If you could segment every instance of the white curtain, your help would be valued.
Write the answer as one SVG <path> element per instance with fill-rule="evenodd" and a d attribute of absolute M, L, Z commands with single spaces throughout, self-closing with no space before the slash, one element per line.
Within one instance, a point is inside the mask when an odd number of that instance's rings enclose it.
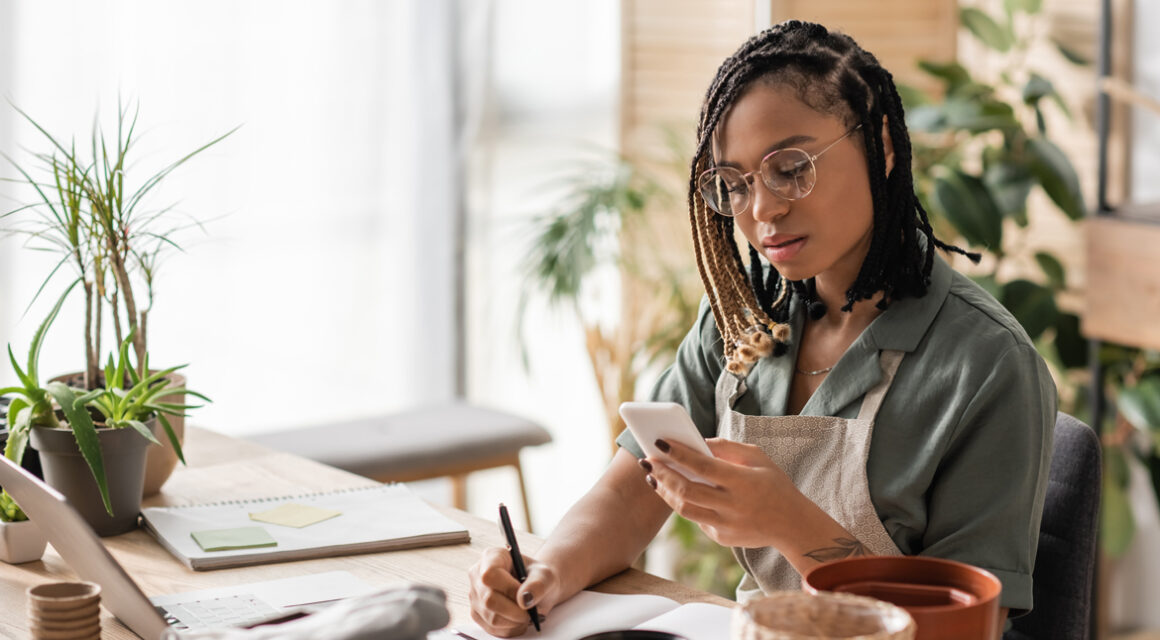
<path fill-rule="evenodd" d="M 161 266 L 150 326 L 151 364 L 165 366 L 189 362 L 189 385 L 215 399 L 192 417 L 193 422 L 236 434 L 330 421 L 445 400 L 455 394 L 455 242 L 465 111 L 457 99 L 456 64 L 479 58 L 459 45 L 461 25 L 487 13 L 487 4 L 451 0 L 247 1 L 54 0 L 31 2 L 0 1 L 0 68 L 0 92 L 59 137 L 86 141 L 95 115 L 110 128 L 118 100 L 140 106 L 139 141 L 127 179 L 140 179 L 237 124 L 241 130 L 174 173 L 152 201 L 158 208 L 171 204 L 206 224 L 181 235 L 182 252 L 172 252 Z M 52 264 L 52 257 L 25 250 L 10 238 L 0 245 L 0 339 L 22 357 L 38 323 L 72 276 L 63 272 L 26 314 L 26 307 Z M 50 374 L 83 368 L 79 295 L 70 303 L 49 335 L 40 368 Z M 44 140 L 6 104 L 0 104 L 0 151 L 29 162 L 25 149 L 46 150 Z M 29 191 L 1 185 L 0 211 L 34 197 Z M 0 384 L 15 381 L 7 366 L 0 368 Z M 0 176 L 14 177 L 13 168 L 0 163 Z"/>

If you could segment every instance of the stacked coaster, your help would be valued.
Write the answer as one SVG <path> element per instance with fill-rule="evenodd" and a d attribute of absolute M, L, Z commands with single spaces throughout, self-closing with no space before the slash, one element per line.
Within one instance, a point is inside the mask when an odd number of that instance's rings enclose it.
<path fill-rule="evenodd" d="M 32 640 L 99 640 L 101 635 L 100 618 L 100 586 L 90 582 L 57 582 L 37 585 L 27 589 L 29 627 Z"/>

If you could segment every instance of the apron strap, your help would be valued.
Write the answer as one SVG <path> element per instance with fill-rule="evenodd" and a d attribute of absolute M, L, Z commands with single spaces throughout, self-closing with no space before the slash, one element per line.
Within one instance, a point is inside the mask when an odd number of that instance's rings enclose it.
<path fill-rule="evenodd" d="M 883 373 L 883 378 L 866 394 L 857 419 L 873 421 L 877 414 L 890 387 L 901 362 L 906 352 L 895 350 L 883 350 L 880 355 L 879 363 Z"/>

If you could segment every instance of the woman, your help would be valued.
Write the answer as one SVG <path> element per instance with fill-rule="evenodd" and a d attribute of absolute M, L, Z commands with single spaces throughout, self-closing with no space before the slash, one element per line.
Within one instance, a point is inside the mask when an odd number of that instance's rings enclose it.
<path fill-rule="evenodd" d="M 914 193 L 909 140 L 900 101 L 890 74 L 848 37 L 813 24 L 790 20 L 754 37 L 721 65 L 702 108 L 688 194 L 696 257 L 708 295 L 695 324 L 651 396 L 686 406 L 715 457 L 703 456 L 675 443 L 656 443 L 667 454 L 646 460 L 628 432 L 605 475 L 567 514 L 530 563 L 528 580 L 516 582 L 506 550 L 489 549 L 470 573 L 472 616 L 488 632 L 506 637 L 524 632 L 532 605 L 543 615 L 579 590 L 631 565 L 673 510 L 698 524 L 715 542 L 732 547 L 746 572 L 738 596 L 800 587 L 800 574 L 826 560 L 861 554 L 920 554 L 955 559 L 988 569 L 1003 582 L 1001 607 L 1022 612 L 1031 608 L 1031 578 L 1046 482 L 1056 404 L 1054 383 L 1023 329 L 992 297 L 946 264 L 934 249 L 965 253 L 936 239 Z M 748 267 L 734 241 L 734 222 L 749 242 Z M 671 468 L 675 462 L 713 483 L 692 483 Z"/>

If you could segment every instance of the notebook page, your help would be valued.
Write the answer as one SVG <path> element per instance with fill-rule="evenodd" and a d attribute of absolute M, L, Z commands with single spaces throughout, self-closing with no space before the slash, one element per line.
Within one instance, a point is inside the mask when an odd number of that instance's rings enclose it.
<path fill-rule="evenodd" d="M 691 640 L 729 640 L 733 608 L 706 603 L 689 603 L 662 614 L 657 617 L 639 624 L 635 628 L 673 633 Z"/>
<path fill-rule="evenodd" d="M 179 555 L 193 559 L 217 560 L 258 555 L 276 556 L 288 552 L 320 548 L 341 548 L 380 541 L 404 540 L 465 531 L 464 527 L 443 515 L 424 502 L 403 485 L 381 485 L 373 487 L 297 496 L 188 506 L 147 508 L 142 512 L 150 527 Z M 209 552 L 203 551 L 192 537 L 190 532 L 235 527 L 253 526 L 260 523 L 277 542 L 277 546 Z M 300 529 L 256 522 L 248 517 L 251 512 L 268 510 L 286 502 L 340 511 L 341 515 Z"/>
<path fill-rule="evenodd" d="M 520 637 L 541 640 L 574 640 L 590 634 L 606 631 L 631 628 L 676 607 L 677 602 L 661 596 L 644 594 L 607 594 L 590 591 L 582 591 L 549 612 L 539 633 L 530 624 L 527 632 Z M 472 622 L 457 626 L 459 630 L 475 640 L 502 640 L 489 634 Z"/>

